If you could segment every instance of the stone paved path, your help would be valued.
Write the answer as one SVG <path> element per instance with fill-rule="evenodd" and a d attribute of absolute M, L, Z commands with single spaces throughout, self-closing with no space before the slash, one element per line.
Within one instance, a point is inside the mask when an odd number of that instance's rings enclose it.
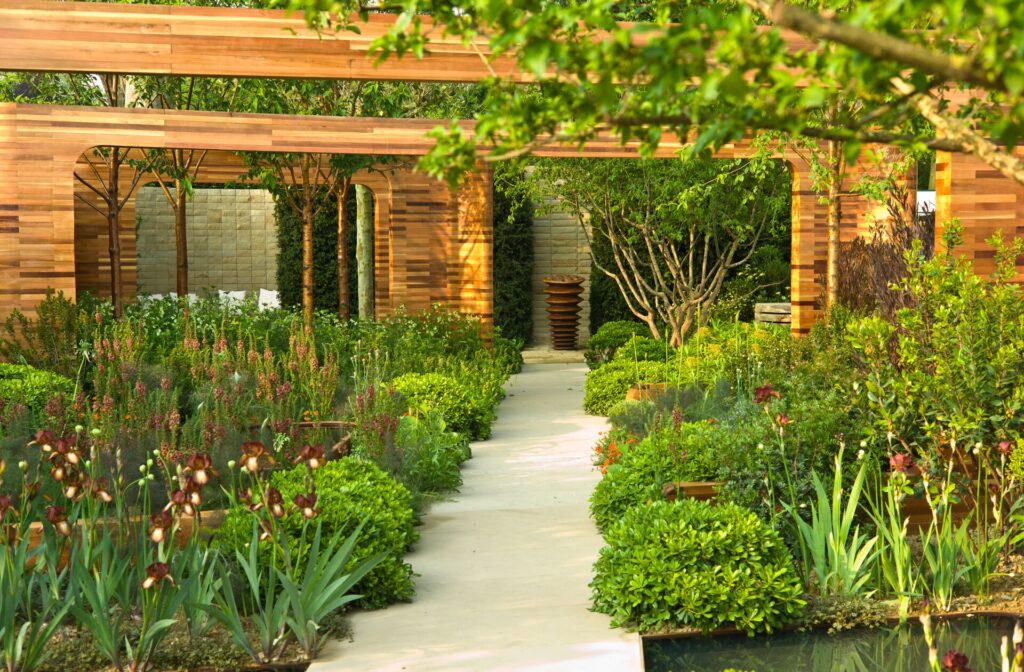
<path fill-rule="evenodd" d="M 491 440 L 473 444 L 474 457 L 464 465 L 464 487 L 453 500 L 435 505 L 426 517 L 417 550 L 407 557 L 418 574 L 416 601 L 379 611 L 354 613 L 352 620 L 354 641 L 331 642 L 309 671 L 518 672 L 637 672 L 643 669 L 639 636 L 609 627 L 608 617 L 588 611 L 591 567 L 602 541 L 588 515 L 587 501 L 598 475 L 590 465 L 590 453 L 599 433 L 606 428 L 604 421 L 582 413 L 583 380 L 587 368 L 581 364 L 529 364 L 507 386 L 509 395 L 501 404 Z"/>

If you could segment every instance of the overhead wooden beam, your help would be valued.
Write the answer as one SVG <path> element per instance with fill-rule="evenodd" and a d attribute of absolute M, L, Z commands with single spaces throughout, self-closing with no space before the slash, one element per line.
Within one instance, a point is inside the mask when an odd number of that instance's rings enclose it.
<path fill-rule="evenodd" d="M 369 53 L 370 44 L 393 25 L 394 15 L 371 15 L 368 23 L 360 24 L 360 35 L 349 31 L 316 33 L 308 28 L 301 15 L 277 10 L 179 6 L 135 5 L 37 0 L 4 0 L 0 5 L 0 70 L 165 75 L 454 82 L 476 82 L 493 73 L 522 80 L 511 58 L 498 58 L 487 64 L 490 51 L 484 38 L 465 46 L 460 39 L 442 36 L 439 28 L 431 31 L 430 53 L 423 58 L 388 59 L 380 64 Z"/>
<path fill-rule="evenodd" d="M 379 64 L 369 52 L 371 44 L 394 26 L 394 14 L 371 14 L 367 23 L 359 23 L 360 33 L 327 31 L 320 34 L 308 28 L 301 15 L 278 10 L 157 5 L 133 5 L 92 2 L 56 2 L 52 0 L 4 0 L 0 5 L 0 70 L 25 71 L 245 77 L 452 82 L 470 83 L 495 75 L 521 82 L 533 81 L 531 75 L 519 71 L 512 56 L 493 57 L 485 35 L 465 45 L 459 37 L 443 36 L 441 27 L 424 20 L 431 42 L 424 57 L 389 58 Z M 815 49 L 815 43 L 788 30 L 782 35 L 793 50 Z"/>

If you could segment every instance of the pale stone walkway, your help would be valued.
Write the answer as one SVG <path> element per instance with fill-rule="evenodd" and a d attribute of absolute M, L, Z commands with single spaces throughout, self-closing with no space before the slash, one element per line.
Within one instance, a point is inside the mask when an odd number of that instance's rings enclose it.
<path fill-rule="evenodd" d="M 454 500 L 435 505 L 425 520 L 418 549 L 407 557 L 417 573 L 415 601 L 380 611 L 355 613 L 352 620 L 354 642 L 332 642 L 309 671 L 516 672 L 639 672 L 643 666 L 639 636 L 609 627 L 608 617 L 588 611 L 591 567 L 602 541 L 588 515 L 587 501 L 598 475 L 590 465 L 591 450 L 605 421 L 582 414 L 584 364 L 528 364 L 510 383 L 490 441 L 473 444 L 474 457 L 464 465 L 464 486 Z"/>

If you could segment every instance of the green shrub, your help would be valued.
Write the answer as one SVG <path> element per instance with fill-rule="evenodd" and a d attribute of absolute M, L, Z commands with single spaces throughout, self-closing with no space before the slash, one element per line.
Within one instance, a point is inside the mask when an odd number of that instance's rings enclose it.
<path fill-rule="evenodd" d="M 506 338 L 526 343 L 531 338 L 533 326 L 532 311 L 533 229 L 532 203 L 520 191 L 521 173 L 498 168 L 495 175 L 493 195 L 493 228 L 494 324 Z"/>
<path fill-rule="evenodd" d="M 644 438 L 653 427 L 658 415 L 658 407 L 654 402 L 643 400 L 623 400 L 614 405 L 608 412 L 609 421 L 614 429 L 622 430 L 629 434 L 638 438 Z"/>
<path fill-rule="evenodd" d="M 646 325 L 637 322 L 621 320 L 604 323 L 587 341 L 585 352 L 585 358 L 589 367 L 594 369 L 611 360 L 617 349 L 636 335 L 650 335 L 649 330 Z"/>
<path fill-rule="evenodd" d="M 47 402 L 59 395 L 69 398 L 74 392 L 74 383 L 69 379 L 61 375 L 36 369 L 27 365 L 8 364 L 0 363 L 0 399 L 10 404 L 21 404 L 29 408 L 37 418 L 42 418 Z"/>
<path fill-rule="evenodd" d="M 414 592 L 412 567 L 402 558 L 417 539 L 410 492 L 371 462 L 354 456 L 329 462 L 313 473 L 318 498 L 317 505 L 325 536 L 333 535 L 340 530 L 347 537 L 365 517 L 369 518 L 359 538 L 350 567 L 380 552 L 386 553 L 385 559 L 356 585 L 353 591 L 363 596 L 357 603 L 365 608 L 381 608 L 392 602 L 411 600 Z M 216 543 L 232 557 L 234 549 L 242 549 L 251 542 L 252 516 L 242 505 L 229 511 L 216 537 Z M 272 478 L 272 485 L 279 489 L 285 502 L 292 502 L 295 496 L 306 492 L 306 467 L 301 467 L 275 473 Z M 302 518 L 297 511 L 283 519 L 289 533 L 297 536 L 302 526 Z"/>
<path fill-rule="evenodd" d="M 460 466 L 470 455 L 468 440 L 463 435 L 448 431 L 444 421 L 438 413 L 428 413 L 419 417 L 405 416 L 400 419 L 395 439 L 402 456 L 402 470 L 401 481 L 414 493 L 440 493 L 457 490 L 462 483 Z"/>
<path fill-rule="evenodd" d="M 800 617 L 805 603 L 800 598 L 802 588 L 788 551 L 779 534 L 750 511 L 732 504 L 711 505 L 691 500 L 659 502 L 631 509 L 606 532 L 607 546 L 601 550 L 592 586 L 594 610 L 611 615 L 614 626 L 632 626 L 644 631 L 683 627 L 707 630 L 729 626 L 751 633 L 772 631 Z"/>
<path fill-rule="evenodd" d="M 674 349 L 668 346 L 667 341 L 657 341 L 647 336 L 635 335 L 616 349 L 613 359 L 617 360 L 638 361 L 652 361 L 661 362 L 670 361 L 674 354 Z"/>
<path fill-rule="evenodd" d="M 670 425 L 656 430 L 634 445 L 621 448 L 622 455 L 618 462 L 608 467 L 605 474 L 593 491 L 590 502 L 591 513 L 600 529 L 606 530 L 628 510 L 639 505 L 662 498 L 662 487 L 665 483 L 681 481 L 705 481 L 713 479 L 717 475 L 718 463 L 716 434 L 720 433 L 716 426 L 704 423 L 681 423 L 678 429 Z"/>
<path fill-rule="evenodd" d="M 613 406 L 624 399 L 627 392 L 631 386 L 641 383 L 656 383 L 668 381 L 670 369 L 662 362 L 639 362 L 616 360 L 590 371 L 586 377 L 584 399 L 584 408 L 587 413 L 593 415 L 607 415 Z"/>
<path fill-rule="evenodd" d="M 407 399 L 412 407 L 432 409 L 438 411 L 452 430 L 466 434 L 473 440 L 483 440 L 490 436 L 490 425 L 494 418 L 493 412 L 489 406 L 473 398 L 457 379 L 443 374 L 435 373 L 409 373 L 392 380 L 390 385 Z"/>
<path fill-rule="evenodd" d="M 46 298 L 37 305 L 34 318 L 29 318 L 17 309 L 13 310 L 0 327 L 0 358 L 9 362 L 25 364 L 60 374 L 72 379 L 76 378 L 81 364 L 80 347 L 90 345 L 95 324 L 92 310 L 94 302 L 90 299 L 77 304 L 62 293 L 47 290 Z"/>

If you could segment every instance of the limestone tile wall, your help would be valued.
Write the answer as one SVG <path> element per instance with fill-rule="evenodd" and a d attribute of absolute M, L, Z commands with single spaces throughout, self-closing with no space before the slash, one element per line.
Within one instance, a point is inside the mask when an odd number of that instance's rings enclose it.
<path fill-rule="evenodd" d="M 188 206 L 189 287 L 193 293 L 205 293 L 210 290 L 257 291 L 261 288 L 276 289 L 276 223 L 274 217 L 274 200 L 268 191 L 256 189 L 197 189 Z M 175 245 L 173 212 L 159 187 L 145 187 L 139 190 L 136 203 L 137 222 L 138 284 L 140 294 L 175 292 Z"/>
<path fill-rule="evenodd" d="M 589 299 L 589 281 L 591 266 L 590 250 L 586 236 L 576 218 L 565 212 L 538 212 L 533 221 L 534 247 L 533 293 L 533 330 L 532 345 L 542 347 L 551 345 L 550 327 L 546 307 L 543 277 L 554 274 L 572 274 L 581 275 L 585 278 L 580 317 L 580 335 L 578 346 L 582 347 L 589 335 L 590 304 Z"/>

